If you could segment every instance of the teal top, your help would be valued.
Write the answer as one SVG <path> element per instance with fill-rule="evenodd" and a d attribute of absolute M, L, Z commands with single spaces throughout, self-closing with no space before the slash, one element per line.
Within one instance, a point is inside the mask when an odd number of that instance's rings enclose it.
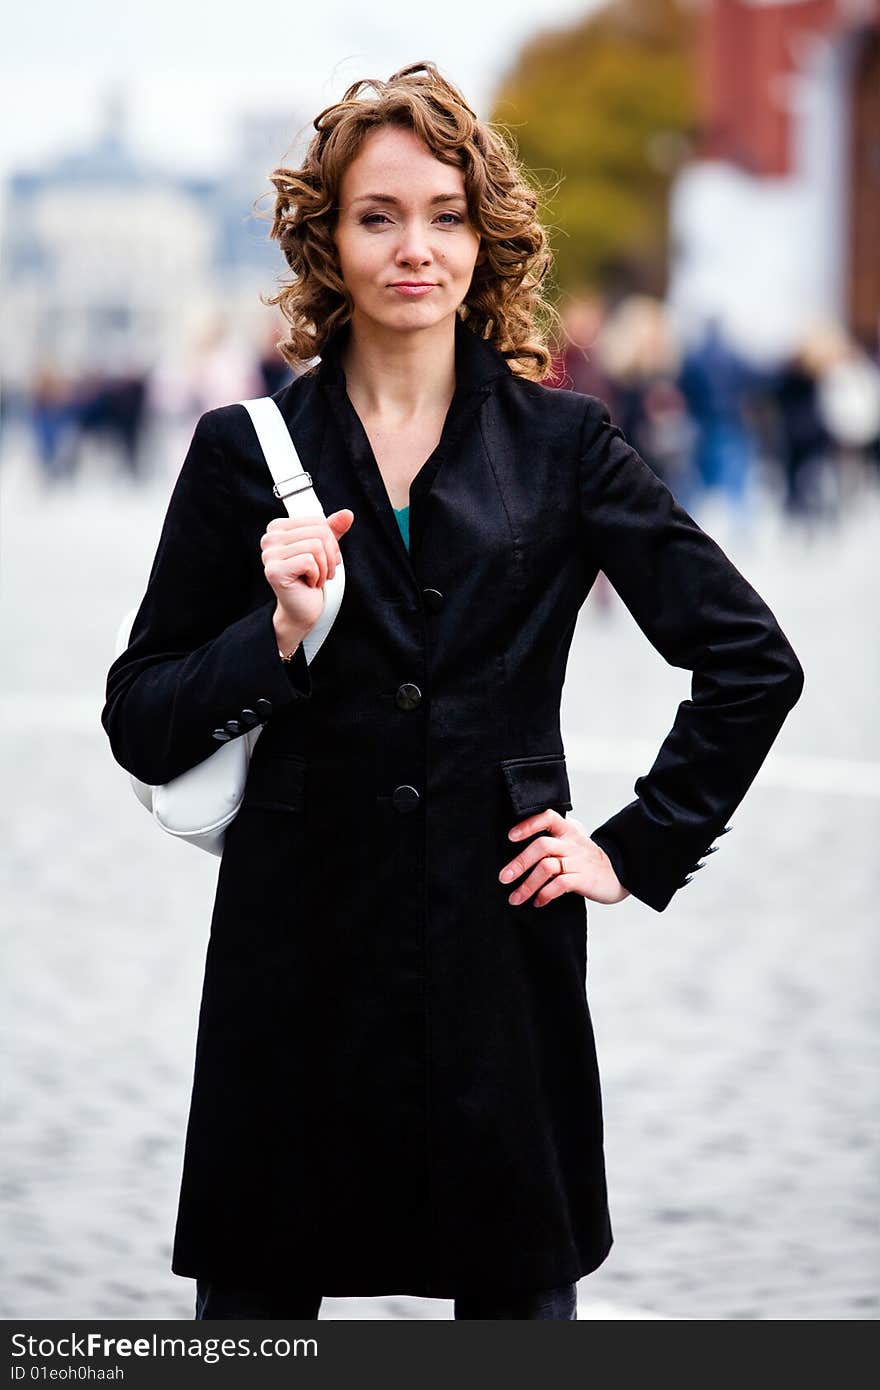
<path fill-rule="evenodd" d="M 393 509 L 396 518 L 405 544 L 409 551 L 409 504 L 405 507 L 400 509 Z"/>

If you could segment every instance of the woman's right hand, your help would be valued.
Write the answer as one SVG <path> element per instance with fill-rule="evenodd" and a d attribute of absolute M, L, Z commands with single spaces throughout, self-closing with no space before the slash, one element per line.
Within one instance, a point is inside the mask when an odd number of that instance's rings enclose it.
<path fill-rule="evenodd" d="M 355 515 L 350 509 L 342 509 L 327 516 L 272 518 L 260 540 L 265 576 L 276 595 L 285 623 L 300 641 L 320 617 L 324 603 L 323 584 L 333 577 L 342 555 L 337 540 L 349 530 Z"/>

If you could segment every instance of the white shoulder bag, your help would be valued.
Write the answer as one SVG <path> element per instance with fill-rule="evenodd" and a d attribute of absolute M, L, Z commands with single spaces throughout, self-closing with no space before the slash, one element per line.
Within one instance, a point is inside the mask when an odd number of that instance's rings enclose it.
<path fill-rule="evenodd" d="M 129 774 L 134 793 L 164 831 L 218 856 L 222 856 L 225 831 L 240 810 L 248 773 L 250 757 L 264 725 L 258 725 L 224 744 L 199 764 L 164 785 L 152 786 Z M 304 470 L 285 421 L 275 401 L 269 396 L 238 402 L 248 410 L 273 481 L 273 495 L 284 501 L 290 517 L 325 514 L 314 490 L 310 474 Z M 323 585 L 324 605 L 321 615 L 302 643 L 307 663 L 311 663 L 335 621 L 344 593 L 344 567 L 339 561 L 334 576 Z M 127 648 L 138 606 L 127 613 L 120 624 L 116 641 L 114 659 Z"/>

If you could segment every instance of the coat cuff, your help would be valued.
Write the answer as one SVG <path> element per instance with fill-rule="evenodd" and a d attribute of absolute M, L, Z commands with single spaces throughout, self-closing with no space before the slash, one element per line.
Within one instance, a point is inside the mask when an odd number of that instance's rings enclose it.
<path fill-rule="evenodd" d="M 231 705 L 248 706 L 257 700 L 268 700 L 274 708 L 282 708 L 299 698 L 309 698 L 312 693 L 312 684 L 303 644 L 299 645 L 290 662 L 282 661 L 273 621 L 277 603 L 273 595 L 271 600 L 229 625 L 223 635 L 223 640 L 240 653 L 240 661 L 235 664 L 238 676 L 236 693 L 231 685 L 224 692 Z M 228 717 L 236 717 L 237 712 L 231 708 Z"/>
<path fill-rule="evenodd" d="M 649 817 L 640 801 L 633 801 L 591 833 L 590 838 L 605 851 L 620 882 L 632 895 L 658 912 L 664 911 L 679 888 L 689 883 L 694 872 L 702 867 L 701 856 L 715 852 L 719 846 L 708 844 L 695 854 L 692 836 L 687 846 L 676 843 L 677 833 L 672 827 L 659 825 Z M 729 825 L 715 832 L 718 837 L 730 831 Z"/>
<path fill-rule="evenodd" d="M 235 620 L 186 656 L 169 659 L 138 655 L 145 639 L 136 632 L 133 643 L 115 660 L 108 673 L 107 696 L 101 717 L 117 762 L 148 786 L 165 784 L 206 759 L 225 743 L 254 727 L 254 715 L 261 724 L 297 701 L 312 696 L 310 670 L 302 643 L 288 664 L 280 657 L 273 619 L 277 604 L 274 597 Z"/>

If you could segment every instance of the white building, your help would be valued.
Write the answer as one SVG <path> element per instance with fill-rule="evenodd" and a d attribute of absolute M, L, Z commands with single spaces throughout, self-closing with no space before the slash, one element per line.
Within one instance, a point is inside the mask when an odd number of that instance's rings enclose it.
<path fill-rule="evenodd" d="M 293 112 L 283 117 L 242 117 L 237 144 L 221 177 L 185 178 L 136 157 L 127 141 L 124 103 L 114 94 L 105 100 L 101 132 L 88 148 L 63 153 L 41 168 L 14 172 L 5 187 L 0 274 L 4 310 L 0 324 L 0 348 L 6 387 L 24 389 L 40 363 L 72 375 L 91 370 L 147 369 L 178 354 L 199 324 L 219 310 L 253 344 L 261 339 L 273 311 L 260 304 L 258 295 L 272 293 L 285 266 L 278 244 L 268 240 L 268 223 L 252 216 L 252 202 L 270 188 L 264 173 L 282 156 L 294 124 Z M 259 204 L 268 211 L 269 198 Z"/>
<path fill-rule="evenodd" d="M 766 365 L 793 349 L 813 324 L 836 320 L 875 352 L 880 318 L 880 0 L 707 0 L 702 16 L 701 73 L 703 120 L 701 155 L 680 173 L 673 190 L 671 208 L 673 258 L 668 301 L 686 340 L 696 336 L 706 315 L 717 314 L 733 344 L 754 361 Z"/>

